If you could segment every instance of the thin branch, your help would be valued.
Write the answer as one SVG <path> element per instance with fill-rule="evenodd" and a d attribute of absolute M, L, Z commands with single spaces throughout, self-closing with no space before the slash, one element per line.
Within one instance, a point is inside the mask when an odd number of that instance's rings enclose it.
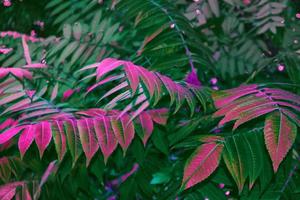
<path fill-rule="evenodd" d="M 189 63 L 191 67 L 191 70 L 194 71 L 195 69 L 193 62 L 192 54 L 189 48 L 188 47 L 186 40 L 185 40 L 181 30 L 179 28 L 176 24 L 176 22 L 174 18 L 170 15 L 167 9 L 163 7 L 155 1 L 151 0 L 150 2 L 154 5 L 156 6 L 162 11 L 166 14 L 169 19 L 171 23 L 175 25 L 174 27 L 182 42 L 183 46 L 185 50 L 185 52 L 189 60 Z"/>

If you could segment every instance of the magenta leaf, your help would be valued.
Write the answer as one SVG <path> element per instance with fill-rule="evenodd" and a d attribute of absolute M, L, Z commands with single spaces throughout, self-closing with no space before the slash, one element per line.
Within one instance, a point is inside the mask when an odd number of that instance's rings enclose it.
<path fill-rule="evenodd" d="M 266 146 L 272 160 L 274 172 L 277 172 L 279 166 L 282 161 L 292 146 L 296 138 L 297 130 L 297 129 L 296 125 L 289 120 L 285 115 L 279 112 L 274 112 L 269 114 L 266 118 L 264 130 L 264 134 Z"/>
<path fill-rule="evenodd" d="M 207 143 L 202 145 L 193 153 L 193 154 L 188 160 L 185 166 L 183 179 L 182 186 L 183 186 L 185 190 L 204 180 L 205 179 L 209 176 L 215 171 L 219 164 L 223 147 L 223 144 L 211 143 Z"/>
<path fill-rule="evenodd" d="M 42 157 L 45 150 L 48 146 L 51 141 L 52 137 L 51 125 L 49 122 L 45 121 L 42 122 L 36 125 L 35 136 L 35 141 L 38 147 L 40 155 L 40 159 Z"/>
<path fill-rule="evenodd" d="M 19 138 L 18 144 L 19 150 L 21 154 L 21 158 L 24 157 L 25 154 L 28 149 L 32 143 L 35 137 L 36 127 L 36 125 L 30 125 L 26 127 L 22 133 Z"/>
<path fill-rule="evenodd" d="M 0 135 L 0 143 L 1 145 L 7 142 L 22 130 L 26 127 L 23 126 L 16 126 L 18 127 L 13 127 L 9 129 L 8 129 L 2 133 Z"/>
<path fill-rule="evenodd" d="M 104 117 L 96 119 L 93 120 L 94 124 L 94 127 L 97 138 L 102 152 L 104 157 L 104 162 L 106 163 L 108 158 L 113 152 L 116 148 L 118 143 L 116 138 L 111 127 L 110 120 L 106 117 L 102 116 Z"/>
<path fill-rule="evenodd" d="M 65 131 L 63 125 L 64 124 L 60 121 L 56 121 L 58 120 L 52 122 L 52 134 L 55 145 L 56 151 L 58 155 L 59 160 L 61 161 L 63 158 L 67 150 L 66 147 L 66 138 Z"/>
<path fill-rule="evenodd" d="M 97 151 L 99 147 L 99 146 L 97 142 L 96 135 L 93 128 L 93 121 L 90 119 L 80 119 L 82 120 L 78 120 L 78 130 L 82 146 L 84 152 L 86 156 L 86 165 L 88 166 L 90 162 L 90 161 Z"/>
<path fill-rule="evenodd" d="M 146 112 L 144 112 L 139 115 L 139 118 L 138 118 L 142 128 L 143 134 L 142 140 L 144 145 L 145 146 L 147 142 L 153 131 L 153 122 L 151 116 Z"/>

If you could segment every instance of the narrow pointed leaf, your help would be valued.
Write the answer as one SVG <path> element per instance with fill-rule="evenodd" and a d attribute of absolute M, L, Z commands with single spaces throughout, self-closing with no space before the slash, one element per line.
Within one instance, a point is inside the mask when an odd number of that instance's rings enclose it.
<path fill-rule="evenodd" d="M 223 147 L 223 145 L 222 144 L 212 143 L 208 143 L 201 145 L 193 154 L 188 160 L 185 166 L 183 180 L 183 185 L 185 189 L 187 189 L 202 181 L 208 177 L 215 171 L 219 164 L 220 159 Z"/>
<path fill-rule="evenodd" d="M 292 146 L 294 142 L 296 137 L 297 129 L 296 125 L 287 118 L 286 116 L 279 112 L 273 112 L 266 117 L 264 131 L 264 135 L 266 146 L 272 161 L 273 165 L 274 172 L 277 172 L 279 166 L 282 161 Z"/>
<path fill-rule="evenodd" d="M 81 154 L 82 152 L 82 148 L 80 144 L 80 139 L 78 131 L 77 124 L 76 120 L 75 120 L 72 119 L 68 120 L 64 123 L 67 139 L 68 148 L 70 151 L 73 161 L 73 166 Z"/>
<path fill-rule="evenodd" d="M 111 127 L 110 120 L 106 117 L 103 116 L 102 118 L 98 118 L 93 120 L 94 124 L 94 127 L 95 131 L 100 147 L 103 154 L 105 163 L 106 163 L 108 158 L 113 152 L 116 149 L 117 145 L 117 139 L 116 139 L 112 129 Z"/>
<path fill-rule="evenodd" d="M 67 150 L 66 147 L 66 138 L 65 131 L 63 125 L 63 123 L 59 121 L 54 121 L 52 124 L 52 134 L 55 146 L 56 151 L 59 159 L 61 161 L 63 158 Z"/>
<path fill-rule="evenodd" d="M 90 162 L 90 161 L 97 151 L 99 147 L 98 143 L 97 142 L 96 135 L 93 129 L 93 127 L 92 120 L 88 119 L 80 119 L 82 120 L 78 120 L 78 125 L 77 123 L 79 135 L 83 150 L 86 156 L 86 165 L 88 166 Z"/>
<path fill-rule="evenodd" d="M 35 139 L 36 125 L 31 125 L 27 126 L 20 136 L 18 141 L 18 145 L 20 153 L 21 153 L 21 157 L 24 157 L 25 154 L 28 149 L 34 140 Z"/>
<path fill-rule="evenodd" d="M 42 122 L 36 125 L 35 136 L 35 141 L 38 147 L 40 155 L 40 157 L 42 157 L 44 152 L 50 143 L 52 138 L 51 129 L 51 124 L 49 122 L 45 121 Z"/>

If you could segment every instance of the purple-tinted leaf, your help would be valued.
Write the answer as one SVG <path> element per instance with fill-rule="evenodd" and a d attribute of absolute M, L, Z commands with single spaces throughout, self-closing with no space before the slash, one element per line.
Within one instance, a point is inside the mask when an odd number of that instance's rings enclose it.
<path fill-rule="evenodd" d="M 91 92 L 92 91 L 98 87 L 104 84 L 112 81 L 117 80 L 125 76 L 122 74 L 120 75 L 114 76 L 110 76 L 102 80 L 88 88 L 87 93 Z"/>
<path fill-rule="evenodd" d="M 0 134 L 0 143 L 1 145 L 7 142 L 22 130 L 26 127 L 23 126 L 16 126 L 18 127 L 13 127 L 7 130 Z"/>
<path fill-rule="evenodd" d="M 126 74 L 127 79 L 128 77 L 129 84 L 132 90 L 132 96 L 134 96 L 137 89 L 139 85 L 139 74 L 134 64 L 130 62 L 125 62 L 124 65 L 125 65 L 124 70 Z"/>
<path fill-rule="evenodd" d="M 24 35 L 22 37 L 22 43 L 23 47 L 24 55 L 26 62 L 26 63 L 30 65 L 32 63 L 30 55 L 30 53 L 27 42 Z"/>
<path fill-rule="evenodd" d="M 69 120 L 68 120 L 64 123 L 65 127 L 66 134 L 67 138 L 68 147 L 70 151 L 71 155 L 73 159 L 73 166 L 81 154 L 82 153 L 82 149 L 80 143 L 80 139 L 77 126 L 77 121 L 72 119 L 71 119 Z"/>
<path fill-rule="evenodd" d="M 143 141 L 144 146 L 145 146 L 147 142 L 153 131 L 153 122 L 150 115 L 148 113 L 144 112 L 139 115 L 139 121 L 141 125 L 143 133 L 142 141 Z"/>
<path fill-rule="evenodd" d="M 16 122 L 13 118 L 7 118 L 4 122 L 0 124 L 0 131 L 10 126 L 13 126 L 17 124 L 17 120 Z"/>
<path fill-rule="evenodd" d="M 164 125 L 167 123 L 168 116 L 169 112 L 168 109 L 164 108 L 159 109 L 151 110 L 147 111 L 148 113 L 151 117 L 153 121 L 159 124 Z"/>
<path fill-rule="evenodd" d="M 51 94 L 51 98 L 50 98 L 52 102 L 57 96 L 58 92 L 58 87 L 59 87 L 58 83 L 56 83 L 53 89 Z"/>
<path fill-rule="evenodd" d="M 144 101 L 148 98 L 143 94 L 142 94 L 138 96 L 136 100 L 136 101 L 133 102 L 126 106 L 123 110 L 119 115 L 118 117 L 120 118 L 121 117 L 135 106 L 143 102 L 146 102 Z"/>
<path fill-rule="evenodd" d="M 94 119 L 93 121 L 94 123 L 94 127 L 97 138 L 102 152 L 104 157 L 104 162 L 106 163 L 108 158 L 116 148 L 117 146 L 117 139 L 116 139 L 112 129 L 111 127 L 110 120 L 106 117 L 103 116 L 102 118 Z"/>
<path fill-rule="evenodd" d="M 10 94 L 6 96 L 5 96 L 2 98 L 0 97 L 1 98 L 0 105 L 1 106 L 5 104 L 9 103 L 20 98 L 21 97 L 22 97 L 26 94 L 23 92 L 19 92 L 11 94 Z"/>
<path fill-rule="evenodd" d="M 56 163 L 56 161 L 52 161 L 48 166 L 46 170 L 43 175 L 39 184 L 39 188 L 41 189 L 41 188 L 47 180 L 50 174 L 54 172 L 57 168 Z"/>
<path fill-rule="evenodd" d="M 78 122 L 77 124 L 80 138 L 84 153 L 85 153 L 86 157 L 86 166 L 88 166 L 90 162 L 90 161 L 97 151 L 99 147 L 98 143 L 97 142 L 96 135 L 93 129 L 93 121 L 85 118 L 85 119 L 78 120 Z"/>
<path fill-rule="evenodd" d="M 122 65 L 123 65 L 124 61 L 120 60 L 118 60 L 111 58 L 107 58 L 105 59 L 98 65 L 97 70 L 97 80 L 99 80 L 103 76 L 109 72 L 112 71 Z"/>
<path fill-rule="evenodd" d="M 202 181 L 208 177 L 209 176 L 215 171 L 219 164 L 220 159 L 223 147 L 223 145 L 222 144 L 212 143 L 208 143 L 200 146 L 193 154 L 189 159 L 185 165 L 184 174 L 183 178 L 182 185 L 185 189 L 187 189 Z"/>
<path fill-rule="evenodd" d="M 136 111 L 133 112 L 131 117 L 130 120 L 131 121 L 134 119 L 149 107 L 149 105 L 150 105 L 148 101 L 144 101 L 139 107 Z"/>
<path fill-rule="evenodd" d="M 286 116 L 279 112 L 274 112 L 267 116 L 265 123 L 264 132 L 264 134 L 266 146 L 270 155 L 273 165 L 274 172 L 277 172 L 279 166 L 282 161 L 292 146 L 296 138 L 297 133 L 297 129 L 296 125 L 289 120 Z"/>
<path fill-rule="evenodd" d="M 121 146 L 124 152 L 125 153 L 132 140 L 134 136 L 134 128 L 133 124 L 130 120 L 129 116 L 125 114 L 120 119 L 116 119 L 116 118 L 111 120 L 111 123 L 114 134 L 118 142 Z"/>
<path fill-rule="evenodd" d="M 35 136 L 35 141 L 38 147 L 40 155 L 40 158 L 42 158 L 44 152 L 46 148 L 47 148 L 51 141 L 52 137 L 51 125 L 50 123 L 46 121 L 42 121 L 42 122 L 36 125 Z"/>
<path fill-rule="evenodd" d="M 3 185 L 0 186 L 0 199 L 3 200 L 10 200 L 14 198 L 12 197 L 14 197 L 16 193 L 16 188 L 19 186 L 21 186 L 25 183 L 21 182 L 13 182 L 11 183 L 7 183 Z"/>
<path fill-rule="evenodd" d="M 235 129 L 242 124 L 251 120 L 260 116 L 264 115 L 273 111 L 277 109 L 276 107 L 272 106 L 260 106 L 262 107 L 258 107 L 258 109 L 255 109 L 248 112 L 242 115 L 235 123 L 233 129 Z"/>
<path fill-rule="evenodd" d="M 21 154 L 21 158 L 23 157 L 35 138 L 36 126 L 37 125 L 27 125 L 23 132 L 22 133 L 19 138 L 18 143 L 19 150 Z"/>
<path fill-rule="evenodd" d="M 271 93 L 272 98 L 282 100 L 290 101 L 294 102 L 298 104 L 300 104 L 300 96 L 297 95 L 290 92 L 279 89 L 267 88 L 266 88 L 263 90 L 267 93 Z"/>
<path fill-rule="evenodd" d="M 251 94 L 258 92 L 257 87 L 257 85 L 248 85 L 246 86 L 241 86 L 237 88 L 228 90 L 214 92 L 212 95 L 216 108 L 220 108 L 228 104 L 233 101 L 246 95 Z"/>
<path fill-rule="evenodd" d="M 58 155 L 59 160 L 61 161 L 63 158 L 65 154 L 67 149 L 66 148 L 66 137 L 63 125 L 63 123 L 59 121 L 53 121 L 52 124 L 52 134 L 55 145 L 56 151 Z"/>
<path fill-rule="evenodd" d="M 154 81 L 155 81 L 156 77 L 154 77 L 152 73 L 141 67 L 137 67 L 138 72 L 139 71 L 141 79 L 143 80 L 143 82 L 145 85 L 149 94 L 150 98 L 151 100 L 154 94 L 156 85 Z"/>
<path fill-rule="evenodd" d="M 110 90 L 103 95 L 99 101 L 100 101 L 105 98 L 118 91 L 128 86 L 128 83 L 125 81 L 121 83 Z"/>

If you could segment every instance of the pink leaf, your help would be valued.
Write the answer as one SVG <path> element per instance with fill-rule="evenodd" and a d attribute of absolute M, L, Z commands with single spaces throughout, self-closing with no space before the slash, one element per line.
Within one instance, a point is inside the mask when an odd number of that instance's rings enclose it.
<path fill-rule="evenodd" d="M 187 189 L 204 180 L 205 179 L 213 173 L 218 166 L 219 165 L 220 157 L 222 152 L 223 146 L 222 144 L 212 143 L 208 143 L 201 145 L 193 154 L 189 159 L 186 164 L 185 166 L 183 180 L 183 185 L 185 189 Z"/>
<path fill-rule="evenodd" d="M 99 80 L 103 76 L 109 72 L 112 71 L 120 66 L 125 62 L 121 60 L 117 60 L 113 58 L 107 58 L 100 62 L 100 63 L 97 69 L 97 80 Z"/>
<path fill-rule="evenodd" d="M 1 145 L 7 142 L 13 137 L 26 127 L 22 126 L 16 126 L 18 127 L 14 127 L 7 130 L 0 134 L 0 143 Z"/>
<path fill-rule="evenodd" d="M 168 116 L 169 112 L 168 109 L 164 108 L 159 109 L 151 110 L 147 111 L 148 113 L 151 117 L 153 121 L 159 124 L 164 125 L 167 123 Z"/>
<path fill-rule="evenodd" d="M 48 166 L 42 177 L 39 185 L 40 190 L 41 188 L 47 180 L 49 176 L 49 175 L 55 171 L 56 171 L 57 167 L 56 165 L 56 161 L 52 161 Z"/>
<path fill-rule="evenodd" d="M 72 96 L 73 93 L 80 90 L 75 89 L 73 90 L 74 89 L 69 89 L 67 90 L 63 93 L 63 96 L 62 101 L 66 101 L 70 96 Z"/>
<path fill-rule="evenodd" d="M 94 130 L 93 129 L 93 121 L 85 118 L 78 121 L 78 125 L 77 123 L 80 138 L 84 153 L 85 153 L 86 157 L 86 166 L 88 166 L 90 162 L 90 161 L 97 151 L 99 147 Z"/>
<path fill-rule="evenodd" d="M 32 63 L 29 50 L 28 45 L 26 41 L 24 34 L 22 37 L 22 43 L 24 52 L 24 56 L 27 63 L 29 65 Z"/>
<path fill-rule="evenodd" d="M 2 98 L 1 97 L 1 96 L 0 95 L 1 100 L 0 102 L 0 106 L 5 105 L 3 104 L 7 104 L 16 100 L 24 96 L 26 94 L 23 92 L 18 92 L 10 94 L 9 94 Z"/>
<path fill-rule="evenodd" d="M 8 183 L 4 185 L 0 186 L 0 199 L 3 200 L 10 200 L 14 198 L 12 197 L 14 197 L 16 193 L 16 188 L 19 186 L 21 186 L 25 183 L 21 182 L 11 182 L 13 183 Z"/>
<path fill-rule="evenodd" d="M 28 149 L 32 143 L 35 137 L 36 125 L 28 125 L 24 130 L 20 136 L 18 141 L 18 145 L 20 153 L 21 153 L 21 157 L 24 157 L 25 154 Z"/>
<path fill-rule="evenodd" d="M 0 131 L 10 126 L 13 126 L 17 124 L 17 120 L 16 122 L 13 118 L 7 118 L 4 122 L 0 124 Z"/>
<path fill-rule="evenodd" d="M 58 87 L 59 87 L 58 83 L 56 83 L 53 89 L 51 94 L 51 98 L 50 98 L 52 102 L 57 96 L 58 92 Z"/>
<path fill-rule="evenodd" d="M 106 163 L 108 158 L 116 148 L 117 146 L 117 140 L 114 135 L 110 124 L 110 120 L 106 117 L 102 116 L 102 118 L 95 119 L 93 120 L 94 124 L 94 127 L 99 144 L 104 157 L 104 162 Z"/>
<path fill-rule="evenodd" d="M 40 155 L 40 159 L 42 157 L 45 150 L 48 146 L 51 141 L 52 137 L 51 130 L 51 124 L 49 122 L 45 121 L 42 122 L 36 125 L 35 137 L 35 141 L 38 147 Z"/>
<path fill-rule="evenodd" d="M 65 128 L 67 139 L 68 147 L 70 151 L 71 155 L 73 159 L 73 166 L 81 154 L 82 152 L 81 146 L 80 143 L 80 139 L 78 130 L 77 125 L 77 121 L 72 119 L 68 119 L 64 124 L 65 124 Z"/>
<path fill-rule="evenodd" d="M 279 166 L 282 161 L 292 146 L 294 142 L 296 137 L 297 129 L 296 125 L 289 120 L 286 116 L 279 112 L 274 112 L 272 113 L 266 117 L 264 131 L 264 135 L 266 146 L 270 155 L 273 165 L 274 172 L 277 172 Z"/>
<path fill-rule="evenodd" d="M 254 85 L 250 85 L 240 86 L 240 87 L 228 90 L 226 90 L 218 92 L 214 92 L 212 95 L 216 108 L 218 108 L 222 107 L 235 100 L 246 95 L 258 92 L 257 87 L 257 85 L 253 84 Z"/>
<path fill-rule="evenodd" d="M 124 65 L 125 65 L 124 69 L 126 74 L 127 79 L 128 78 L 130 86 L 132 90 L 132 96 L 134 96 L 139 84 L 139 74 L 134 64 L 130 62 L 125 62 Z"/>
<path fill-rule="evenodd" d="M 143 80 L 143 82 L 145 85 L 148 91 L 147 91 L 149 94 L 151 100 L 154 94 L 155 90 L 156 83 L 155 85 L 156 78 L 152 73 L 141 67 L 140 67 L 135 68 L 139 71 L 141 79 Z"/>
<path fill-rule="evenodd" d="M 139 115 L 139 121 L 141 125 L 143 132 L 143 138 L 142 138 L 144 146 L 145 146 L 147 142 L 153 131 L 153 122 L 151 117 L 148 113 L 144 112 Z"/>
<path fill-rule="evenodd" d="M 42 177 L 38 186 L 36 189 L 35 193 L 34 194 L 34 199 L 39 199 L 42 187 L 45 183 L 49 177 L 50 175 L 51 174 L 55 172 L 57 170 L 56 161 L 52 161 L 48 166 L 43 175 L 42 176 Z"/>
<path fill-rule="evenodd" d="M 129 116 L 125 114 L 119 119 L 112 119 L 111 122 L 112 128 L 115 136 L 118 142 L 121 146 L 124 151 L 124 155 L 125 154 L 127 149 L 131 142 L 134 136 L 134 128 L 133 124 L 130 120 Z"/>
<path fill-rule="evenodd" d="M 58 155 L 60 161 L 62 160 L 65 154 L 67 149 L 66 148 L 66 137 L 63 125 L 63 123 L 59 121 L 54 121 L 52 124 L 52 132 L 53 138 L 55 145 L 56 151 Z"/>
<path fill-rule="evenodd" d="M 98 87 L 104 84 L 112 81 L 117 80 L 125 76 L 123 75 L 119 75 L 115 76 L 110 76 L 102 80 L 88 88 L 87 93 L 91 92 L 92 91 Z"/>

